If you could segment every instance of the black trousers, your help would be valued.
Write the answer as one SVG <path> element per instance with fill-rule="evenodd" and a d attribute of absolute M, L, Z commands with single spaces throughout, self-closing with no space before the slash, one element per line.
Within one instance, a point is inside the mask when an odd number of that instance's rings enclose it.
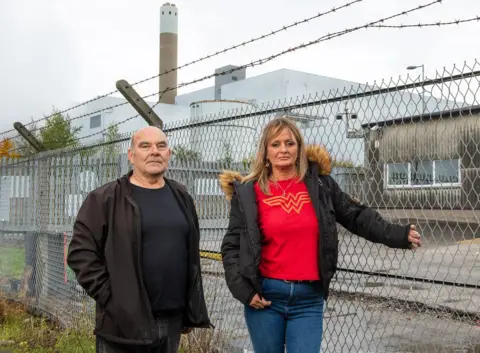
<path fill-rule="evenodd" d="M 108 341 L 98 335 L 96 338 L 96 352 L 99 353 L 178 353 L 182 329 L 183 330 L 182 315 L 165 318 L 156 319 L 159 331 L 160 341 L 155 345 L 146 346 L 144 345 L 126 345 Z"/>

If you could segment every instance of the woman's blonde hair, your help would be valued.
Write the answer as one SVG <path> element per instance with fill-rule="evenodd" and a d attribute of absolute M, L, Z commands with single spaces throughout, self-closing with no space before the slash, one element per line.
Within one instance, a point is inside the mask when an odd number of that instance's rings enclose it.
<path fill-rule="evenodd" d="M 270 194 L 269 182 L 269 178 L 272 173 L 271 166 L 267 166 L 267 150 L 269 142 L 276 137 L 286 128 L 290 130 L 294 136 L 298 146 L 298 152 L 297 159 L 295 163 L 296 171 L 296 177 L 300 180 L 304 179 L 308 166 L 308 161 L 306 153 L 306 148 L 302 134 L 294 122 L 286 116 L 282 116 L 274 119 L 267 124 L 263 130 L 258 144 L 256 156 L 254 160 L 249 174 L 244 178 L 244 182 L 255 180 L 257 181 L 262 192 L 268 195 Z"/>

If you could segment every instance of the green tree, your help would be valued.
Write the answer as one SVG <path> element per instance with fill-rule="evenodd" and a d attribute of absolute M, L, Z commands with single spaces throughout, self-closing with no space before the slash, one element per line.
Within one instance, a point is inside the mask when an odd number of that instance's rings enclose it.
<path fill-rule="evenodd" d="M 53 111 L 45 121 L 45 126 L 41 128 L 37 128 L 37 123 L 32 123 L 25 125 L 26 127 L 37 140 L 42 143 L 46 150 L 53 150 L 68 147 L 77 147 L 79 143 L 77 136 L 81 130 L 82 127 L 73 127 L 68 115 L 65 116 L 55 109 Z M 22 136 L 16 140 L 17 150 L 22 156 L 27 157 L 37 153 L 37 152 Z"/>
<path fill-rule="evenodd" d="M 231 168 L 233 163 L 232 150 L 231 145 L 230 143 L 225 141 L 223 144 L 223 156 L 217 161 L 220 163 L 226 168 Z"/>
<path fill-rule="evenodd" d="M 107 129 L 105 135 L 105 144 L 102 148 L 101 153 L 103 155 L 105 163 L 106 164 L 104 168 L 105 172 L 105 177 L 107 181 L 112 180 L 117 177 L 117 171 L 118 157 L 121 152 L 119 144 L 117 141 L 121 138 L 119 131 L 119 128 L 117 124 L 110 124 Z"/>
<path fill-rule="evenodd" d="M 202 156 L 200 152 L 189 149 L 187 147 L 180 145 L 176 146 L 172 149 L 172 160 L 176 161 L 180 163 L 196 162 L 200 162 L 202 160 Z"/>
<path fill-rule="evenodd" d="M 255 156 L 252 154 L 251 154 L 247 157 L 243 158 L 242 163 L 245 171 L 247 171 L 249 170 L 251 166 L 254 161 Z"/>
<path fill-rule="evenodd" d="M 112 156 L 116 158 L 120 153 L 120 147 L 118 143 L 115 142 L 119 140 L 120 140 L 121 137 L 119 132 L 119 128 L 117 124 L 110 124 L 107 129 L 105 135 L 105 142 L 107 143 L 104 147 L 102 153 L 108 157 Z"/>
<path fill-rule="evenodd" d="M 39 137 L 40 142 L 44 145 L 47 150 L 54 150 L 67 147 L 77 147 L 79 143 L 77 135 L 81 130 L 82 127 L 74 127 L 72 126 L 68 116 L 64 116 L 56 110 L 54 110 L 50 117 L 46 119 L 45 126 L 40 130 Z"/>

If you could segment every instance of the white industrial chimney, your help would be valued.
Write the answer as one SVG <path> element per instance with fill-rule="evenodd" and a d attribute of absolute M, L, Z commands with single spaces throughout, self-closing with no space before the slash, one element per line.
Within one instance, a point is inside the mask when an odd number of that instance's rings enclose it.
<path fill-rule="evenodd" d="M 170 72 L 169 71 L 173 69 L 177 68 L 178 38 L 178 10 L 175 4 L 166 3 L 160 7 L 160 42 L 159 65 L 159 90 L 160 94 L 159 99 L 159 103 L 175 104 L 175 98 L 177 94 L 177 71 Z M 163 73 L 169 72 L 167 75 Z M 168 89 L 165 93 L 162 92 Z"/>

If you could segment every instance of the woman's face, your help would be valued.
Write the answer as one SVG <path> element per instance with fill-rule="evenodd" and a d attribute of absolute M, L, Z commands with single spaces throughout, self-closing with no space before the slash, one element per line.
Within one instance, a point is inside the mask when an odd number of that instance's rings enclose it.
<path fill-rule="evenodd" d="M 275 170 L 275 168 L 284 169 L 290 167 L 294 167 L 298 156 L 298 144 L 291 130 L 285 127 L 276 137 L 271 139 L 268 143 L 267 148 L 267 159 Z"/>

